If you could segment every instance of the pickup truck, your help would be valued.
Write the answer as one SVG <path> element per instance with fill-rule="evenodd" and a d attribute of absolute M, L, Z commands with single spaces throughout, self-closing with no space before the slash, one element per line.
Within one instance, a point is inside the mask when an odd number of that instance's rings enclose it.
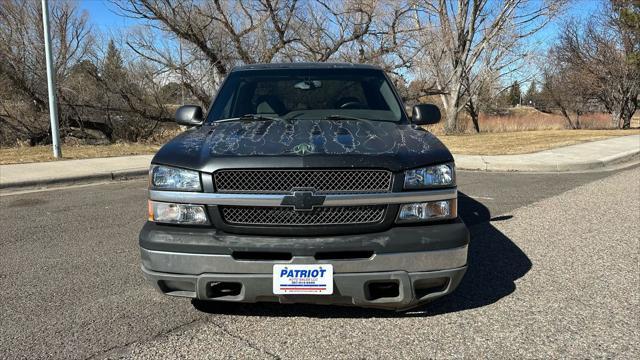
<path fill-rule="evenodd" d="M 176 123 L 190 127 L 161 148 L 153 158 L 149 174 L 148 220 L 138 235 L 144 276 L 162 293 L 205 301 L 303 303 L 348 305 L 397 310 L 406 310 L 453 292 L 466 271 L 469 232 L 457 213 L 457 190 L 453 156 L 437 138 L 420 126 L 438 122 L 441 114 L 435 105 L 416 104 L 409 119 L 398 93 L 382 69 L 367 65 L 312 63 L 248 65 L 235 68 L 226 77 L 206 114 L 199 106 L 184 105 L 177 110 Z"/>

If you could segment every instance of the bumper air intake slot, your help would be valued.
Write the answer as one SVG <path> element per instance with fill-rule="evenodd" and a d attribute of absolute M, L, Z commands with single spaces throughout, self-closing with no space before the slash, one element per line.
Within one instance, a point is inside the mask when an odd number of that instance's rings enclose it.
<path fill-rule="evenodd" d="M 211 282 L 207 284 L 206 293 L 208 298 L 217 298 L 231 296 L 236 296 L 240 295 L 242 288 L 242 284 L 235 282 Z"/>
<path fill-rule="evenodd" d="M 368 301 L 372 301 L 384 298 L 395 298 L 399 296 L 399 281 L 373 281 L 365 284 L 365 296 Z"/>
<path fill-rule="evenodd" d="M 429 295 L 442 292 L 446 290 L 449 284 L 449 278 L 435 278 L 433 279 L 420 279 L 415 281 L 413 285 L 416 298 L 419 300 L 424 298 Z"/>
<path fill-rule="evenodd" d="M 372 257 L 374 253 L 373 251 L 338 251 L 334 252 L 319 252 L 315 254 L 315 260 L 341 260 L 362 259 L 367 259 Z"/>
<path fill-rule="evenodd" d="M 249 251 L 233 251 L 232 256 L 235 260 L 256 261 L 287 261 L 292 259 L 292 254 L 285 252 L 271 252 Z"/>
<path fill-rule="evenodd" d="M 161 291 L 165 294 L 174 296 L 195 297 L 195 283 L 187 281 L 171 280 L 158 280 L 157 284 Z"/>

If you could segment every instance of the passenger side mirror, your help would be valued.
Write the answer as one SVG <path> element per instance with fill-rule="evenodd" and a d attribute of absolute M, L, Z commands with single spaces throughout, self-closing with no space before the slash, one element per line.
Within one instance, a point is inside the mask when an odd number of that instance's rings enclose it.
<path fill-rule="evenodd" d="M 441 114 L 439 108 L 432 104 L 418 104 L 413 107 L 412 114 L 412 123 L 418 125 L 426 125 L 435 124 L 439 122 L 441 118 Z"/>
<path fill-rule="evenodd" d="M 189 105 L 184 105 L 177 109 L 175 117 L 176 121 L 179 125 L 192 126 L 197 126 L 203 124 L 203 112 L 201 106 Z"/>

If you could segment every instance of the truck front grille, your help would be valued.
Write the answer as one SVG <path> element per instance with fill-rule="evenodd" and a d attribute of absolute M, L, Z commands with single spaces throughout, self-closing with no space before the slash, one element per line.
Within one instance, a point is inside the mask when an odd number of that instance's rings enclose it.
<path fill-rule="evenodd" d="M 362 193 L 391 192 L 392 172 L 384 170 L 370 170 L 362 169 L 360 170 L 222 170 L 214 173 L 216 191 L 223 193 L 253 193 L 276 194 L 287 194 L 296 189 L 310 189 L 319 194 Z"/>
<path fill-rule="evenodd" d="M 383 218 L 386 207 L 385 205 L 370 205 L 368 206 L 328 207 L 317 207 L 310 211 L 296 211 L 290 207 L 256 207 L 234 206 L 220 206 L 223 219 L 226 223 L 233 225 L 247 225 L 262 226 L 266 225 L 285 226 L 337 225 L 356 224 L 368 224 L 381 222 Z"/>

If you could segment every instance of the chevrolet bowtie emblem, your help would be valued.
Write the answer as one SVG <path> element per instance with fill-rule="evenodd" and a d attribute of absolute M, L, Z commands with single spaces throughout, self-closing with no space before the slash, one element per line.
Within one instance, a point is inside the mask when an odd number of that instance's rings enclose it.
<path fill-rule="evenodd" d="M 290 195 L 286 195 L 283 199 L 281 203 L 282 206 L 289 206 L 293 207 L 297 211 L 311 211 L 314 207 L 323 205 L 326 197 L 321 195 L 316 195 L 311 191 L 295 191 Z"/>

